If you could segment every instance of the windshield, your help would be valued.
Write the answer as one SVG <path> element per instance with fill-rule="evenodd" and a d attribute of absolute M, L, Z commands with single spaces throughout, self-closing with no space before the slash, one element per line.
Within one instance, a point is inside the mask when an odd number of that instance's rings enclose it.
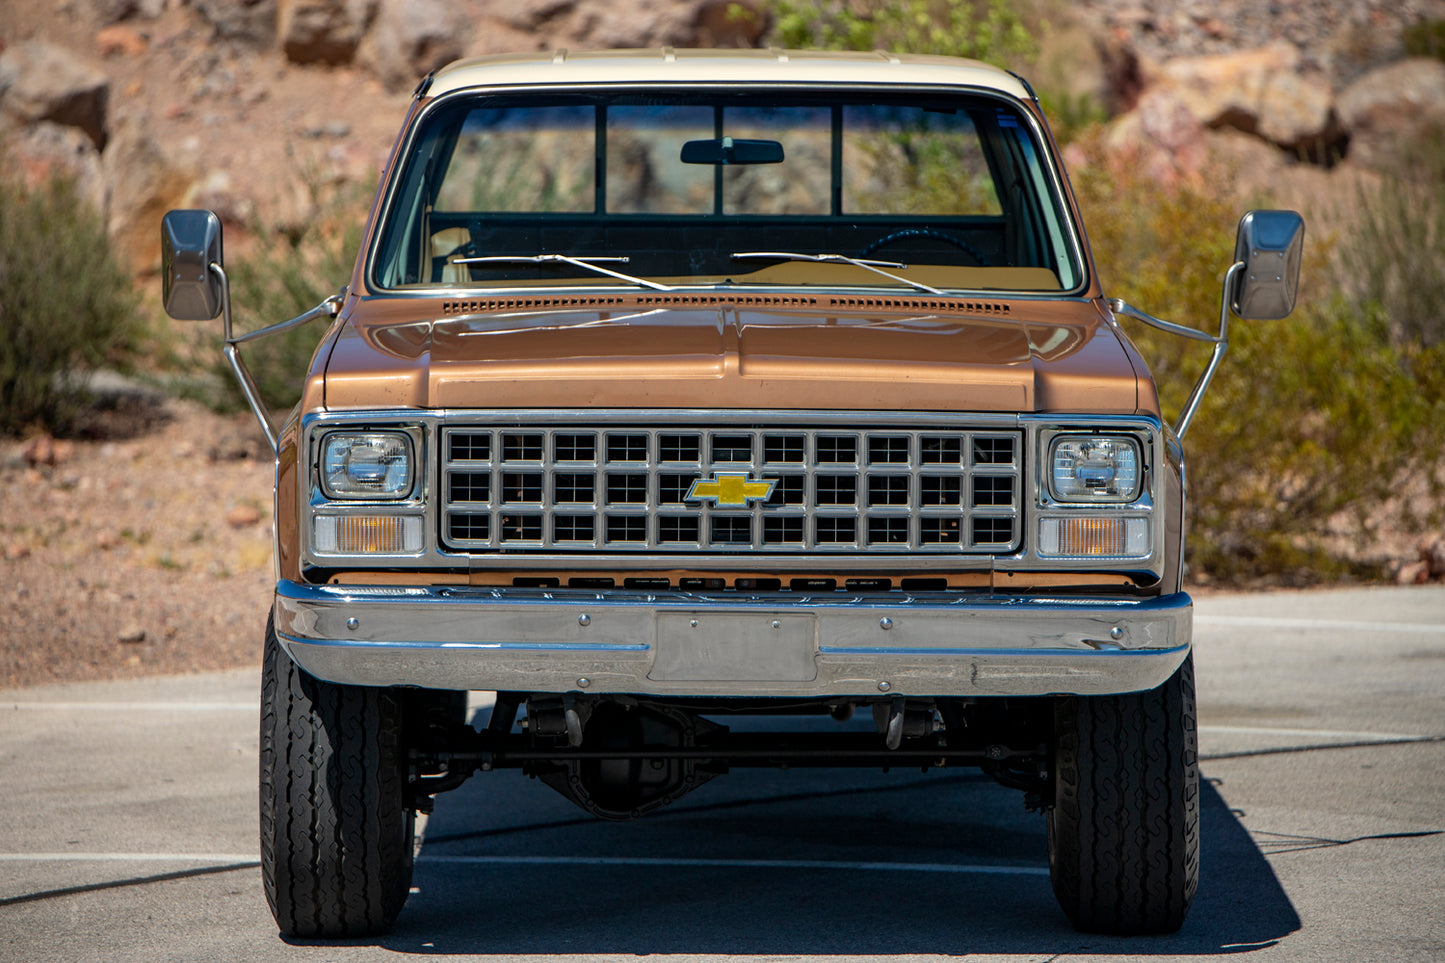
<path fill-rule="evenodd" d="M 481 94 L 450 98 L 427 113 L 411 142 L 371 257 L 371 283 L 385 289 L 550 287 L 573 285 L 661 288 L 758 286 L 884 288 L 934 292 L 953 290 L 1068 291 L 1084 281 L 1068 221 L 1030 125 L 1010 103 L 980 94 L 890 96 L 873 92 L 686 91 L 664 90 L 587 95 Z"/>

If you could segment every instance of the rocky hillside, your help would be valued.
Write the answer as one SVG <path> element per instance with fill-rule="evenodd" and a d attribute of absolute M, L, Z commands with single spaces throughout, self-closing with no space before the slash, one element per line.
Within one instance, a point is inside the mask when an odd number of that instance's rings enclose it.
<path fill-rule="evenodd" d="M 45 4 L 0 4 L 0 144 L 32 180 L 58 168 L 76 174 L 140 276 L 155 271 L 158 215 L 174 206 L 211 206 L 234 228 L 264 223 L 285 230 L 312 215 L 318 183 L 367 182 L 382 161 L 414 84 L 429 69 L 460 56 L 552 47 L 743 46 L 767 42 L 768 0 L 633 0 L 62 0 L 62 16 Z M 1332 192 L 1341 173 L 1388 163 L 1396 140 L 1425 122 L 1445 122 L 1445 62 L 1405 57 L 1401 34 L 1410 24 L 1445 16 L 1445 0 L 1302 0 L 1264 5 L 1236 0 L 1082 0 L 1067 5 L 1041 0 L 1035 17 L 1050 24 L 1033 74 L 1043 88 L 1088 98 L 1116 115 L 1108 142 L 1165 178 L 1193 174 L 1221 147 L 1237 159 L 1248 183 L 1267 184 L 1307 207 Z"/>
<path fill-rule="evenodd" d="M 306 219 L 317 181 L 367 181 L 383 161 L 416 81 L 434 67 L 462 56 L 559 46 L 745 45 L 759 40 L 761 20 L 730 21 L 725 0 L 610 0 L 606 3 L 551 0 L 62 0 L 65 14 L 57 17 L 50 4 L 0 3 L 0 136 L 10 157 L 34 180 L 55 168 L 74 172 L 108 220 L 112 234 L 140 273 L 155 270 L 159 214 L 174 206 L 211 206 L 232 226 L 260 221 L 283 228 Z"/>

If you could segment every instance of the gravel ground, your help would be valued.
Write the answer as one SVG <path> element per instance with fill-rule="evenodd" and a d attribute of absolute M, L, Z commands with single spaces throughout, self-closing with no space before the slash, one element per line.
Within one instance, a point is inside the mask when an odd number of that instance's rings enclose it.
<path fill-rule="evenodd" d="M 97 440 L 35 444 L 0 442 L 0 687 L 205 671 L 257 664 L 271 588 L 271 461 L 260 430 L 248 416 L 217 416 L 191 403 L 151 400 L 98 416 L 88 427 Z"/>

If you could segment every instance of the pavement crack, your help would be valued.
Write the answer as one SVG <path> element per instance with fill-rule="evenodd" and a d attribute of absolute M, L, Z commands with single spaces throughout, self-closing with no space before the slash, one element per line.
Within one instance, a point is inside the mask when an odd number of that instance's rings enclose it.
<path fill-rule="evenodd" d="M 1373 834 L 1344 839 L 1336 839 L 1256 830 L 1250 833 L 1259 841 L 1261 852 L 1268 856 L 1319 849 L 1343 847 L 1354 843 L 1377 840 L 1414 839 L 1445 834 L 1445 830 L 1435 830 Z"/>
<path fill-rule="evenodd" d="M 1199 762 L 1205 762 L 1270 755 L 1400 745 L 1424 744 L 1445 742 L 1445 735 L 1432 735 L 1426 736 L 1365 740 L 1346 742 L 1312 744 L 1299 746 L 1277 747 L 1231 752 L 1200 754 Z"/>
<path fill-rule="evenodd" d="M 166 873 L 47 890 L 0 899 L 0 907 L 4 907 L 85 893 L 178 880 L 213 874 L 260 868 L 259 860 L 239 863 L 202 867 Z"/>

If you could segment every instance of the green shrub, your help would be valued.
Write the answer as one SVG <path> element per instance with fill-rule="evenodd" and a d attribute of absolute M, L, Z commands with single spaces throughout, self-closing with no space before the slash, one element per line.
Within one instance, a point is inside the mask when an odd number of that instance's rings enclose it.
<path fill-rule="evenodd" d="M 812 4 L 783 0 L 775 5 L 770 43 L 786 47 L 868 51 L 880 49 L 912 53 L 964 57 L 1019 68 L 1039 54 L 1039 47 L 1026 20 L 1018 13 L 1021 5 L 1000 0 L 838 0 Z M 1107 111 L 1089 95 L 1040 88 L 1039 97 L 1058 141 L 1067 144 L 1086 130 L 1107 120 Z"/>
<path fill-rule="evenodd" d="M 1037 50 L 1032 36 L 1011 4 L 1003 0 L 824 0 L 818 3 L 799 3 L 783 0 L 773 7 L 772 43 L 786 47 L 855 50 L 885 49 L 902 52 L 954 56 L 1001 63 L 1029 56 Z"/>
<path fill-rule="evenodd" d="M 1420 21 L 1409 26 L 1403 31 L 1402 40 L 1406 54 L 1410 56 L 1429 57 L 1445 61 L 1445 20 L 1435 19 Z"/>
<path fill-rule="evenodd" d="M 1338 255 L 1347 284 L 1361 303 L 1378 306 L 1401 341 L 1430 345 L 1445 342 L 1445 130 L 1436 129 L 1405 145 L 1399 163 L 1385 175 L 1377 191 L 1359 191 L 1356 202 L 1359 213 L 1351 230 L 1342 238 Z"/>
<path fill-rule="evenodd" d="M 85 374 L 102 365 L 121 362 L 134 348 L 141 331 L 135 313 L 138 301 L 130 276 L 111 249 L 103 219 L 79 194 L 73 181 L 57 177 L 34 189 L 8 177 L 0 177 L 0 434 L 15 434 L 38 428 L 60 433 L 71 430 L 86 400 Z"/>
<path fill-rule="evenodd" d="M 1083 137 L 1088 131 L 1107 122 L 1109 118 L 1108 111 L 1088 93 L 1074 94 L 1066 90 L 1050 90 L 1042 87 L 1038 89 L 1040 101 L 1056 140 L 1061 144 L 1068 144 Z"/>
<path fill-rule="evenodd" d="M 1366 309 L 1324 283 L 1329 253 L 1317 243 L 1307 246 L 1302 292 L 1314 294 L 1287 321 L 1231 322 L 1229 352 L 1189 431 L 1186 443 L 1190 491 L 1190 563 L 1195 573 L 1231 581 L 1265 576 L 1302 584 L 1352 574 L 1378 575 L 1361 553 L 1340 551 L 1336 545 L 1368 545 L 1372 520 L 1384 509 L 1404 510 L 1396 496 L 1404 479 L 1432 477 L 1445 441 L 1444 348 L 1398 344 L 1382 311 Z M 1074 172 L 1105 291 L 1157 316 L 1211 330 L 1217 322 L 1222 274 L 1232 259 L 1235 228 L 1240 211 L 1223 198 L 1189 186 L 1169 190 L 1134 173 L 1112 173 L 1099 163 Z M 1207 359 L 1209 348 L 1125 321 L 1158 381 L 1166 421 L 1175 418 Z"/>

